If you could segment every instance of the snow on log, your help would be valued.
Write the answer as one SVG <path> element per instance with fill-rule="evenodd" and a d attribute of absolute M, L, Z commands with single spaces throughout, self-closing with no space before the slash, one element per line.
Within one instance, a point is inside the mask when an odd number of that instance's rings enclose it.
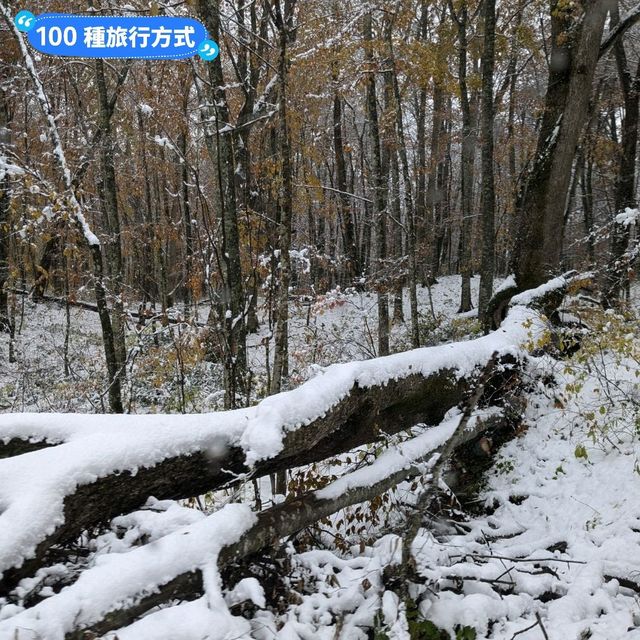
<path fill-rule="evenodd" d="M 441 456 L 452 440 L 459 446 L 474 439 L 494 419 L 501 420 L 501 413 L 494 409 L 479 411 L 468 420 L 459 412 L 435 427 L 383 453 L 374 463 L 340 478 L 326 487 L 291 500 L 256 515 L 243 505 L 227 505 L 214 514 L 165 536 L 160 540 L 124 553 L 112 554 L 104 561 L 84 571 L 76 582 L 50 598 L 0 623 L 0 637 L 20 637 L 20 633 L 27 630 L 42 640 L 80 640 L 88 630 L 97 635 L 102 635 L 133 623 L 142 615 L 159 605 L 177 599 L 191 600 L 202 592 L 222 610 L 217 613 L 223 618 L 226 608 L 220 594 L 219 579 L 212 581 L 210 576 L 217 575 L 217 563 L 224 564 L 256 552 L 308 526 L 345 508 L 374 498 L 407 479 L 429 475 L 441 461 Z M 132 638 L 136 636 L 136 624 L 126 630 Z M 148 625 L 150 621 L 146 618 L 139 624 Z"/>
<path fill-rule="evenodd" d="M 215 489 L 247 472 L 257 476 L 318 461 L 377 439 L 381 432 L 393 434 L 419 423 L 436 424 L 465 397 L 470 379 L 494 356 L 518 356 L 547 331 L 547 324 L 537 311 L 525 306 L 514 306 L 498 331 L 473 341 L 426 348 L 372 360 L 332 366 L 297 389 L 270 397 L 253 408 L 205 415 L 156 416 L 14 415 L 0 415 L 0 441 L 11 447 L 18 441 L 53 445 L 0 460 L 0 596 L 8 594 L 18 581 L 34 573 L 45 562 L 50 547 L 74 540 L 84 530 L 142 506 L 150 495 L 162 500 L 185 498 Z M 564 291 L 568 281 L 560 278 L 553 287 L 556 292 Z M 549 296 L 549 287 L 541 288 L 540 296 Z M 539 299 L 535 292 L 530 293 L 529 302 Z"/>

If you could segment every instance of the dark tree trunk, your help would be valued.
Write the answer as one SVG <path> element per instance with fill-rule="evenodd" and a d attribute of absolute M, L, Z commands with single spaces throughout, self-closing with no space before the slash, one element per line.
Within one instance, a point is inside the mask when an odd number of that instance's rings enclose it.
<path fill-rule="evenodd" d="M 366 107 L 372 152 L 373 177 L 374 185 L 374 221 L 376 237 L 376 250 L 378 279 L 384 270 L 387 257 L 386 225 L 387 221 L 387 205 L 385 196 L 387 181 L 383 167 L 376 90 L 376 72 L 372 46 L 373 36 L 372 17 L 369 13 L 364 16 L 363 29 L 365 52 L 365 59 L 367 63 L 366 78 Z M 378 282 L 378 356 L 389 354 L 389 305 L 388 294 L 385 287 L 385 283 Z"/>
<path fill-rule="evenodd" d="M 473 308 L 471 290 L 472 264 L 473 194 L 475 148 L 477 137 L 474 132 L 472 111 L 467 79 L 468 39 L 467 33 L 468 17 L 468 10 L 465 4 L 457 15 L 454 6 L 450 0 L 450 10 L 458 27 L 459 67 L 458 71 L 462 116 L 461 188 L 461 208 L 460 265 L 460 272 L 462 277 L 460 313 L 469 312 Z"/>
<path fill-rule="evenodd" d="M 496 21 L 495 8 L 496 0 L 484 0 L 483 10 L 484 28 L 484 49 L 482 59 L 482 107 L 481 111 L 482 161 L 482 240 L 481 279 L 478 305 L 479 315 L 485 330 L 489 330 L 488 319 L 488 306 L 493 294 L 493 286 L 495 271 L 495 198 L 494 161 L 494 82 Z"/>
<path fill-rule="evenodd" d="M 189 185 L 189 171 L 187 161 L 189 131 L 186 125 L 184 130 L 180 132 L 178 139 L 178 145 L 181 156 L 180 171 L 180 176 L 182 203 L 182 213 L 184 229 L 184 255 L 185 259 L 183 267 L 183 294 L 184 312 L 187 319 L 191 314 L 193 302 L 194 279 L 194 260 L 192 212 Z M 185 123 L 189 123 L 188 112 L 188 104 L 189 88 L 188 83 L 184 90 L 183 112 L 185 119 Z"/>
<path fill-rule="evenodd" d="M 346 260 L 345 271 L 345 281 L 349 286 L 353 285 L 355 278 L 361 277 L 361 268 L 359 263 L 350 200 L 347 194 L 348 189 L 345 159 L 343 127 L 342 121 L 343 117 L 342 99 L 336 86 L 334 86 L 333 115 L 333 132 L 334 154 L 336 166 L 336 187 L 339 192 L 338 196 L 339 208 L 339 217 L 342 235 L 343 248 Z M 334 85 L 337 85 L 337 77 L 334 76 Z"/>
<path fill-rule="evenodd" d="M 236 407 L 238 392 L 244 390 L 246 370 L 246 329 L 245 306 L 238 221 L 235 167 L 234 135 L 225 87 L 221 56 L 209 63 L 208 100 L 213 111 L 216 130 L 217 151 L 211 159 L 218 167 L 220 181 L 221 223 L 223 238 L 221 256 L 224 286 L 220 310 L 220 324 L 225 328 L 225 350 L 224 357 L 225 379 L 225 407 Z M 199 11 L 211 36 L 216 42 L 220 42 L 220 0 L 198 0 Z M 210 151 L 214 148 L 212 138 L 208 144 Z M 206 134 L 211 138 L 212 134 L 209 128 Z"/>
<path fill-rule="evenodd" d="M 591 157 L 585 158 L 584 152 L 578 155 L 578 161 L 581 165 L 580 170 L 581 179 L 580 183 L 581 189 L 581 199 L 583 212 L 585 232 L 587 240 L 587 246 L 589 265 L 595 264 L 594 214 L 593 185 L 593 161 Z"/>
<path fill-rule="evenodd" d="M 383 28 L 384 40 L 387 46 L 386 57 L 382 62 L 383 78 L 384 111 L 382 117 L 382 133 L 381 138 L 384 173 L 389 175 L 390 189 L 387 201 L 388 212 L 391 222 L 393 253 L 399 265 L 404 263 L 402 209 L 400 191 L 400 174 L 398 158 L 397 113 L 395 102 L 394 79 L 394 65 L 392 48 L 393 16 L 387 15 L 384 20 Z M 403 293 L 405 277 L 403 272 L 393 274 L 393 313 L 392 320 L 394 324 L 404 323 Z"/>
<path fill-rule="evenodd" d="M 140 165 L 142 169 L 142 177 L 144 181 L 144 206 L 141 212 L 141 216 L 143 223 L 143 239 L 141 273 L 142 277 L 143 302 L 151 301 L 154 306 L 158 297 L 157 268 L 156 249 L 152 191 L 152 180 L 147 159 L 146 127 L 143 113 L 138 109 L 138 124 L 140 144 Z"/>
<path fill-rule="evenodd" d="M 430 147 L 430 158 L 429 175 L 426 196 L 426 208 L 430 226 L 430 263 L 429 270 L 426 275 L 428 282 L 432 284 L 436 281 L 439 271 L 441 252 L 441 241 L 442 237 L 441 220 L 442 203 L 445 196 L 444 189 L 444 176 L 445 168 L 443 144 L 444 134 L 446 127 L 444 115 L 445 107 L 445 93 L 441 81 L 435 78 L 433 90 L 433 105 L 432 128 Z"/>
<path fill-rule="evenodd" d="M 552 38 L 551 47 L 551 65 L 545 103 L 545 108 L 539 133 L 536 155 L 531 171 L 518 196 L 518 234 L 513 263 L 518 289 L 532 288 L 543 283 L 550 273 L 556 273 L 560 267 L 562 244 L 562 230 L 567 195 L 570 184 L 572 166 L 579 138 L 586 120 L 595 70 L 600 50 L 600 45 L 609 2 L 581 2 L 585 15 L 572 14 L 570 5 L 553 0 L 551 7 Z"/>
<path fill-rule="evenodd" d="M 279 129 L 281 165 L 280 217 L 277 231 L 279 256 L 278 281 L 276 312 L 276 323 L 273 366 L 270 393 L 277 393 L 281 390 L 283 381 L 288 374 L 289 301 L 289 288 L 291 280 L 291 261 L 290 256 L 292 237 L 293 205 L 293 169 L 289 134 L 288 107 L 288 45 L 293 33 L 293 16 L 295 8 L 295 0 L 285 0 L 284 5 L 278 0 L 275 4 L 275 21 L 279 37 Z M 281 489 L 278 493 L 285 493 Z"/>
<path fill-rule="evenodd" d="M 9 261 L 10 251 L 11 224 L 10 215 L 10 179 L 8 173 L 4 169 L 0 169 L 0 332 L 10 332 L 11 326 L 8 304 L 8 291 L 10 271 Z M 11 142 L 10 122 L 11 114 L 8 96 L 0 84 L 0 159 L 7 157 Z"/>
<path fill-rule="evenodd" d="M 427 223 L 427 167 L 426 116 L 427 90 L 421 87 L 416 102 L 416 115 L 417 119 L 416 128 L 416 174 L 415 224 L 416 250 L 419 260 L 417 265 L 422 283 L 426 280 L 427 268 L 425 264 L 424 254 L 427 243 L 426 237 Z"/>
<path fill-rule="evenodd" d="M 410 175 L 403 116 L 401 96 L 390 32 L 388 38 L 390 61 L 390 71 L 392 75 L 397 135 L 397 141 L 398 153 L 402 170 L 402 177 L 404 192 L 406 249 L 408 255 L 407 280 L 410 306 L 411 328 L 411 342 L 413 348 L 418 348 L 420 344 L 418 307 L 417 292 L 417 269 L 415 215 L 413 196 L 412 191 L 413 187 Z"/>
<path fill-rule="evenodd" d="M 108 272 L 109 291 L 113 300 L 112 304 L 113 308 L 111 323 L 113 334 L 115 361 L 108 366 L 110 386 L 117 377 L 120 388 L 125 380 L 127 355 L 125 341 L 125 318 L 123 300 L 123 264 L 121 242 L 121 230 L 115 170 L 114 145 L 111 121 L 113 113 L 108 96 L 103 60 L 96 60 L 96 83 L 98 92 L 99 124 L 102 134 L 100 145 L 101 182 L 98 187 L 106 222 L 108 237 L 105 248 L 105 254 Z"/>

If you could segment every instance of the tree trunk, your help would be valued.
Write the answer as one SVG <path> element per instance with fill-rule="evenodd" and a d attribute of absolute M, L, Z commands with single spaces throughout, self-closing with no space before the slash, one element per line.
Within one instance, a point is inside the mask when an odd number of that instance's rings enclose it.
<path fill-rule="evenodd" d="M 278 282 L 276 312 L 276 323 L 274 351 L 274 359 L 270 391 L 273 395 L 281 390 L 284 379 L 288 374 L 289 301 L 289 290 L 291 279 L 291 261 L 290 256 L 292 237 L 293 199 L 293 171 L 289 133 L 287 94 L 288 72 L 288 44 L 292 33 L 294 5 L 287 1 L 282 9 L 278 0 L 275 5 L 275 20 L 279 38 L 279 128 L 281 163 L 280 217 L 278 227 Z"/>
<path fill-rule="evenodd" d="M 472 263 L 473 195 L 474 167 L 476 137 L 473 127 L 473 120 L 467 80 L 468 36 L 467 38 L 468 11 L 466 4 L 462 6 L 460 14 L 456 14 L 452 2 L 450 2 L 450 9 L 458 27 L 459 67 L 458 73 L 462 115 L 461 189 L 461 214 L 462 218 L 460 244 L 460 272 L 462 277 L 460 313 L 470 312 L 473 308 L 471 290 Z"/>
<path fill-rule="evenodd" d="M 230 112 L 226 95 L 221 56 L 209 63 L 208 101 L 214 112 L 218 153 L 211 158 L 218 167 L 221 185 L 221 216 L 223 240 L 221 256 L 224 286 L 220 323 L 225 329 L 225 352 L 224 356 L 225 378 L 225 407 L 236 407 L 238 390 L 243 390 L 246 372 L 246 348 L 245 309 L 237 209 L 235 168 L 234 133 L 230 120 Z M 198 0 L 198 8 L 210 35 L 216 42 L 220 42 L 220 0 Z M 212 135 L 208 124 L 206 135 Z M 209 148 L 214 148 L 210 139 Z"/>
<path fill-rule="evenodd" d="M 398 157 L 397 112 L 395 102 L 394 79 L 394 64 L 392 49 L 393 16 L 387 15 L 384 20 L 383 28 L 384 40 L 387 46 L 386 58 L 382 61 L 384 106 L 381 139 L 384 173 L 389 175 L 390 189 L 387 201 L 388 212 L 391 222 L 393 253 L 399 265 L 404 263 L 402 209 L 400 191 L 400 175 Z M 392 323 L 397 324 L 404 323 L 403 294 L 405 278 L 403 270 L 393 274 L 393 310 Z"/>
<path fill-rule="evenodd" d="M 376 92 L 376 71 L 372 48 L 373 34 L 371 12 L 364 15 L 363 32 L 365 52 L 365 58 L 367 65 L 365 80 L 366 84 L 366 107 L 372 153 L 374 192 L 374 221 L 376 237 L 376 251 L 378 278 L 378 356 L 389 355 L 389 301 L 385 283 L 380 281 L 386 265 L 387 255 L 386 225 L 387 219 L 387 204 L 385 196 L 387 181 L 383 166 Z"/>
<path fill-rule="evenodd" d="M 445 196 L 443 175 L 445 171 L 444 164 L 443 138 L 446 127 L 444 115 L 445 107 L 445 92 L 441 80 L 434 78 L 432 129 L 430 147 L 429 177 L 426 195 L 427 212 L 431 226 L 430 235 L 430 267 L 426 276 L 430 284 L 435 283 L 439 272 L 441 253 L 442 222 L 441 217 L 442 202 Z"/>
<path fill-rule="evenodd" d="M 342 98 L 338 92 L 336 71 L 334 71 L 333 126 L 333 138 L 336 173 L 336 187 L 339 192 L 338 196 L 339 208 L 339 217 L 341 229 L 344 253 L 346 258 L 345 273 L 345 282 L 350 286 L 354 285 L 354 280 L 361 277 L 361 268 L 359 262 L 353 222 L 350 198 L 347 194 L 348 189 L 346 168 L 344 151 L 343 114 Z"/>
<path fill-rule="evenodd" d="M 478 305 L 479 315 L 486 332 L 489 328 L 488 306 L 493 294 L 493 286 L 495 271 L 495 202 L 494 159 L 494 83 L 496 19 L 495 10 L 496 0 L 484 0 L 483 10 L 484 26 L 484 49 L 482 59 L 482 107 L 481 111 L 482 161 L 482 247 L 480 291 Z"/>
<path fill-rule="evenodd" d="M 391 70 L 395 103 L 395 112 L 398 144 L 398 153 L 402 170 L 402 174 L 404 193 L 406 245 L 408 257 L 408 289 L 410 306 L 411 328 L 411 340 L 412 348 L 418 348 L 420 344 L 418 307 L 417 292 L 417 271 L 415 214 L 412 191 L 413 187 L 411 180 L 404 128 L 403 111 L 394 53 L 392 47 L 392 43 L 389 32 L 388 44 L 390 51 Z"/>
<path fill-rule="evenodd" d="M 539 285 L 560 268 L 565 204 L 571 178 L 571 171 L 578 141 L 586 120 L 595 70 L 600 50 L 600 45 L 609 2 L 581 2 L 585 15 L 574 16 L 570 5 L 553 0 L 551 7 L 552 41 L 551 46 L 551 65 L 545 103 L 545 108 L 539 133 L 536 155 L 531 171 L 518 197 L 519 230 L 513 264 L 518 289 L 525 289 Z"/>
<path fill-rule="evenodd" d="M 427 274 L 428 268 L 425 263 L 424 254 L 428 245 L 427 234 L 427 175 L 428 171 L 427 164 L 427 125 L 426 121 L 427 113 L 427 90 L 426 83 L 419 87 L 417 96 L 415 100 L 416 122 L 416 168 L 415 209 L 414 226 L 417 278 L 419 273 L 422 284 L 428 282 Z M 420 7 L 420 20 L 417 32 L 418 41 L 425 43 L 429 41 L 429 34 L 428 29 L 430 22 L 431 3 L 426 0 L 421 0 Z"/>
<path fill-rule="evenodd" d="M 193 257 L 194 252 L 193 243 L 193 228 L 189 186 L 189 171 L 187 161 L 189 129 L 187 125 L 178 135 L 178 146 L 181 156 L 180 175 L 182 202 L 182 213 L 184 229 L 184 255 L 185 259 L 183 269 L 183 293 L 184 313 L 187 318 L 191 315 L 192 307 L 194 302 L 193 298 L 195 267 Z M 189 123 L 188 108 L 189 84 L 184 89 L 183 113 L 185 118 L 185 123 Z"/>
<path fill-rule="evenodd" d="M 585 232 L 587 240 L 588 261 L 590 265 L 595 263 L 594 215 L 593 180 L 593 168 L 594 164 L 591 157 L 585 158 L 585 153 L 580 153 L 578 157 L 578 161 L 581 165 L 580 170 L 581 180 L 580 184 L 581 188 L 581 198 L 583 213 Z"/>
<path fill-rule="evenodd" d="M 110 387 L 117 378 L 120 389 L 124 381 L 127 356 L 125 340 L 125 319 L 123 299 L 123 265 L 121 243 L 121 231 L 115 170 L 114 146 L 111 123 L 113 111 L 110 107 L 103 61 L 96 60 L 96 82 L 98 93 L 99 125 L 103 133 L 100 144 L 100 159 L 102 179 L 98 189 L 106 219 L 108 237 L 105 249 L 109 278 L 109 287 L 113 302 L 113 311 L 111 317 L 113 336 L 115 361 L 108 365 Z M 121 404 L 121 400 L 111 407 L 114 411 Z"/>
<path fill-rule="evenodd" d="M 11 230 L 10 209 L 10 177 L 5 169 L 0 168 L 0 332 L 10 332 L 11 326 L 8 304 L 8 291 L 10 271 L 9 263 Z M 11 145 L 10 121 L 11 117 L 8 95 L 0 85 L 0 162 L 8 156 L 8 150 Z"/>
<path fill-rule="evenodd" d="M 343 509 L 372 500 L 400 484 L 424 476 L 425 467 L 429 468 L 431 477 L 424 492 L 434 495 L 442 473 L 454 457 L 460 460 L 469 457 L 469 448 L 482 437 L 482 433 L 500 434 L 513 433 L 514 429 L 507 417 L 499 416 L 485 420 L 476 420 L 472 428 L 465 428 L 473 415 L 470 411 L 466 419 L 461 420 L 460 426 L 446 443 L 435 448 L 429 448 L 421 455 L 407 455 L 407 467 L 401 470 L 389 469 L 382 471 L 372 483 L 359 484 L 357 480 L 346 490 L 335 496 L 324 494 L 322 490 L 310 491 L 260 512 L 257 516 L 256 523 L 236 542 L 222 549 L 218 558 L 220 568 L 247 558 L 265 549 L 273 550 L 273 545 L 280 546 L 282 540 L 288 538 Z M 205 586 L 201 569 L 192 572 L 180 574 L 159 588 L 155 593 L 136 598 L 127 598 L 125 606 L 110 611 L 98 622 L 89 627 L 66 635 L 64 640 L 85 640 L 87 632 L 102 635 L 130 624 L 151 610 L 173 600 L 190 600 L 205 592 Z M 514 385 L 517 373 L 512 372 L 508 379 Z"/>

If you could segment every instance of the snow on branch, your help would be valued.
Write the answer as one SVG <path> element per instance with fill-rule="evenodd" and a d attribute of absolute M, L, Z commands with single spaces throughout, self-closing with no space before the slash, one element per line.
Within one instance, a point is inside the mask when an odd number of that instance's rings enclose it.
<path fill-rule="evenodd" d="M 48 442 L 51 446 L 0 460 L 0 589 L 5 593 L 41 566 L 51 546 L 76 538 L 83 530 L 141 506 L 151 494 L 160 499 L 186 498 L 219 487 L 241 474 L 259 475 L 318 461 L 377 439 L 381 430 L 391 434 L 420 422 L 436 423 L 463 398 L 471 378 L 494 354 L 518 356 L 548 329 L 545 320 L 529 307 L 514 307 L 498 332 L 472 341 L 426 348 L 368 361 L 334 365 L 299 388 L 267 398 L 255 407 L 206 415 L 146 416 L 11 415 L 0 415 L 0 442 L 13 443 L 17 440 Z M 558 279 L 557 288 L 567 283 Z"/>
<path fill-rule="evenodd" d="M 84 215 L 82 208 L 75 195 L 71 173 L 69 169 L 56 122 L 41 80 L 37 72 L 33 58 L 29 49 L 25 43 L 22 35 L 18 30 L 12 19 L 11 13 L 4 3 L 0 1 L 0 11 L 9 27 L 13 32 L 18 43 L 27 72 L 35 86 L 36 96 L 46 119 L 48 131 L 54 147 L 54 153 L 61 171 L 64 186 L 68 194 L 72 215 L 75 220 L 87 243 L 91 247 L 100 246 L 100 241 L 91 229 Z"/>
<path fill-rule="evenodd" d="M 466 397 L 479 372 L 494 358 L 518 360 L 549 331 L 544 315 L 529 306 L 513 306 L 501 327 L 492 334 L 471 341 L 415 350 L 369 361 L 333 365 L 297 389 L 273 396 L 251 408 L 205 415 L 147 416 L 11 415 L 0 415 L 0 442 L 8 446 L 17 441 L 42 448 L 0 459 L 0 597 L 9 595 L 19 582 L 55 562 L 51 548 L 73 542 L 85 531 L 143 506 L 151 496 L 161 500 L 186 498 L 219 488 L 241 476 L 254 477 L 323 460 L 379 439 L 381 433 L 395 434 L 418 423 L 437 424 Z M 231 546 L 203 546 L 197 584 L 210 583 L 201 576 L 219 550 L 224 561 L 253 552 L 288 531 L 294 532 L 347 505 L 367 501 L 372 491 L 383 492 L 409 475 L 428 473 L 423 454 L 443 445 L 458 425 L 449 423 L 387 453 L 371 467 L 358 472 L 315 494 L 259 514 L 256 522 L 245 516 L 252 533 L 240 539 L 222 533 L 219 539 Z M 135 607 L 105 611 L 100 604 L 110 599 L 102 592 L 83 600 L 86 610 L 79 611 L 75 593 L 83 592 L 91 576 L 62 591 L 58 600 L 75 611 L 73 618 L 91 626 L 105 618 L 106 630 L 118 628 L 161 602 L 182 597 L 181 587 L 194 592 L 193 556 L 185 557 L 183 563 L 167 565 L 160 578 L 154 573 L 149 581 L 131 577 L 134 593 L 125 590 L 115 598 L 116 604 L 133 599 Z M 561 297 L 569 282 L 562 277 L 522 299 L 535 307 L 544 299 Z M 145 561 L 171 543 L 165 537 L 138 553 Z M 67 637 L 67 626 L 51 638 Z M 11 617 L 0 629 L 9 628 Z M 239 524 L 233 531 L 245 531 Z M 20 619 L 29 620 L 29 611 Z M 86 602 L 96 602 L 96 610 Z"/>
<path fill-rule="evenodd" d="M 217 570 L 217 557 L 221 548 L 237 541 L 256 521 L 256 516 L 247 505 L 231 504 L 197 523 L 179 529 L 156 542 L 144 545 L 125 553 L 109 554 L 103 562 L 83 572 L 75 583 L 58 594 L 7 620 L 0 622 L 0 637 L 35 637 L 41 640 L 62 640 L 75 630 L 81 630 L 101 621 L 108 612 L 132 604 L 132 599 L 153 592 L 176 576 L 191 573 L 196 570 L 210 572 L 214 581 Z"/>

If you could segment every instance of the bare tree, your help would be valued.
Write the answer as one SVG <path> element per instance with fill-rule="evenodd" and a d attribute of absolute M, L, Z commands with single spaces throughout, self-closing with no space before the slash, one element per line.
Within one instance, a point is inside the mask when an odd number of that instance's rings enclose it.
<path fill-rule="evenodd" d="M 386 236 L 387 210 L 386 192 L 387 178 L 383 165 L 376 91 L 376 74 L 373 50 L 373 37 L 372 16 L 370 12 L 364 16 L 363 25 L 363 33 L 365 53 L 365 61 L 367 65 L 365 80 L 366 84 L 366 107 L 372 156 L 374 192 L 374 222 L 376 241 L 377 270 L 380 278 L 387 258 L 387 240 Z M 389 304 L 388 295 L 383 284 L 378 282 L 378 355 L 387 355 L 389 351 Z"/>
<path fill-rule="evenodd" d="M 271 383 L 271 393 L 279 393 L 284 378 L 288 375 L 288 358 L 289 288 L 291 280 L 291 252 L 293 209 L 293 172 L 289 134 L 287 94 L 288 70 L 288 45 L 294 33 L 293 24 L 296 0 L 275 0 L 272 12 L 272 18 L 278 31 L 279 47 L 278 69 L 279 79 L 279 127 L 281 162 L 281 186 L 278 228 L 278 249 L 279 253 L 278 286 L 276 316 L 275 349 Z"/>
<path fill-rule="evenodd" d="M 9 261 L 11 223 L 10 216 L 10 178 L 8 170 L 0 164 L 0 332 L 10 332 L 10 319 L 8 305 L 8 291 L 10 270 Z M 8 154 L 11 144 L 11 133 L 10 129 L 11 113 L 7 92 L 3 87 L 3 74 L 0 74 L 0 163 L 8 162 Z M 4 68 L 4 62 L 0 68 Z"/>

